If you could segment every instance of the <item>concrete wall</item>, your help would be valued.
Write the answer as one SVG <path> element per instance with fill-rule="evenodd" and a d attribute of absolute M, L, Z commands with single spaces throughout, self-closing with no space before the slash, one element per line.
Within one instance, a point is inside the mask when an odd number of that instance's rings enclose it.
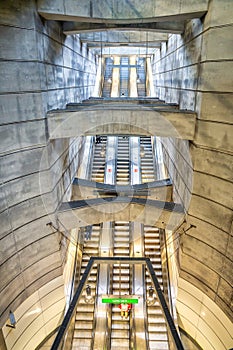
<path fill-rule="evenodd" d="M 167 2 L 163 0 L 135 0 L 131 1 L 125 0 L 107 0 L 101 1 L 81 0 L 77 1 L 69 0 L 56 0 L 55 4 L 53 0 L 38 0 L 38 10 L 45 18 L 54 19 L 72 20 L 73 19 L 89 19 L 90 22 L 100 22 L 108 20 L 114 23 L 118 20 L 124 21 L 128 23 L 136 20 L 140 22 L 143 20 L 151 21 L 155 19 L 159 19 L 163 21 L 168 19 L 166 16 L 174 16 L 173 19 L 180 19 L 193 18 L 194 14 L 204 13 L 207 9 L 208 0 L 194 0 L 191 5 L 189 0 L 175 0 Z"/>
<path fill-rule="evenodd" d="M 204 269 L 201 274 L 201 281 L 203 282 L 202 290 L 233 320 L 232 305 L 232 291 L 233 279 L 232 270 L 233 266 L 232 243 L 232 214 L 233 200 L 229 193 L 233 193 L 233 160 L 232 156 L 233 142 L 231 135 L 233 131 L 232 121 L 233 65 L 232 24 L 231 11 L 233 3 L 229 0 L 212 0 L 210 4 L 208 13 L 203 24 L 202 50 L 197 98 L 197 109 L 199 117 L 194 143 L 191 148 L 191 153 L 194 165 L 194 178 L 193 195 L 189 212 L 189 221 L 197 226 L 197 230 L 190 230 L 184 242 L 184 261 L 188 258 L 189 262 L 184 264 L 183 275 L 185 277 L 190 268 L 190 264 L 196 252 L 190 250 L 189 246 L 192 240 L 196 245 L 196 249 L 200 252 L 196 266 L 198 273 L 196 278 L 190 280 L 199 287 L 197 280 L 200 275 L 202 265 Z"/>
<path fill-rule="evenodd" d="M 154 79 L 155 93 L 160 99 L 164 100 L 168 103 L 178 103 L 181 109 L 195 110 L 196 91 L 199 74 L 199 66 L 201 51 L 200 47 L 202 42 L 201 37 L 202 27 L 202 23 L 200 19 L 195 19 L 187 23 L 185 31 L 183 35 L 169 35 L 169 40 L 165 43 L 161 43 L 161 49 L 155 52 L 152 63 L 152 68 Z"/>
<path fill-rule="evenodd" d="M 51 282 L 40 288 L 27 298 L 17 309 L 14 313 L 17 322 L 15 329 L 4 326 L 3 331 L 7 348 L 12 350 L 25 349 L 31 350 L 36 348 L 51 332 L 60 323 L 63 318 L 63 314 L 64 304 L 65 304 L 63 278 L 61 276 L 52 280 Z"/>
<path fill-rule="evenodd" d="M 174 202 L 181 203 L 185 209 L 186 214 L 190 205 L 193 183 L 193 166 L 191 157 L 189 149 L 189 143 L 188 141 L 171 138 L 166 138 L 162 137 L 164 138 L 159 138 L 163 147 L 164 161 L 167 167 L 170 178 L 171 177 L 173 184 L 173 198 Z"/>
<path fill-rule="evenodd" d="M 233 266 L 232 245 L 232 203 L 233 181 L 232 140 L 232 93 L 233 69 L 232 20 L 230 14 L 232 10 L 232 2 L 228 0 L 214 0 L 209 2 L 209 12 L 202 20 L 193 20 L 187 23 L 184 35 L 171 35 L 167 44 L 162 44 L 162 48 L 154 55 L 153 64 L 153 75 L 158 97 L 168 102 L 178 103 L 182 109 L 189 109 L 198 113 L 198 118 L 194 141 L 188 145 L 192 163 L 190 171 L 193 172 L 193 184 L 190 188 L 192 195 L 188 211 L 186 230 L 182 231 L 181 250 L 180 277 L 197 288 L 213 301 L 232 321 L 232 270 Z M 171 176 L 176 179 L 175 186 L 178 194 L 182 194 L 184 186 L 188 187 L 188 169 L 186 160 L 181 151 L 184 146 L 184 141 L 179 141 L 179 145 L 173 139 L 167 139 L 163 141 L 165 156 Z M 219 342 L 214 343 L 214 335 L 208 334 L 211 344 L 204 339 L 201 340 L 205 349 L 220 348 Z M 184 318 L 182 327 L 186 327 L 195 340 L 197 329 L 189 327 Z M 225 338 L 222 342 L 221 348 L 231 347 Z M 215 326 L 214 331 L 221 340 L 220 327 Z M 200 329 L 204 325 L 199 322 L 196 326 Z M 206 323 L 210 326 L 210 316 Z M 181 177 L 179 173 L 187 174 Z M 195 225 L 188 229 L 190 224 Z"/>
<path fill-rule="evenodd" d="M 1 327 L 6 320 L 10 309 L 17 312 L 19 306 L 37 290 L 48 287 L 61 276 L 66 256 L 66 240 L 45 224 L 51 221 L 56 224 L 54 213 L 66 190 L 68 197 L 70 183 L 79 165 L 77 153 L 82 145 L 82 139 L 48 141 L 46 113 L 49 109 L 65 108 L 66 103 L 79 101 L 89 96 L 94 88 L 96 69 L 95 59 L 80 42 L 77 36 L 66 37 L 62 34 L 61 25 L 55 22 L 42 20 L 38 15 L 36 8 L 36 1 L 30 0 L 25 6 L 25 1 L 2 1 L 0 5 L 0 21 L 1 29 L 0 42 L 1 74 L 0 78 L 1 148 L 0 155 L 1 169 L 1 197 L 0 218 L 1 222 L 0 245 L 0 265 L 1 284 L 0 289 L 1 311 Z M 36 338 L 37 327 L 32 328 Z M 60 301 L 60 309 L 57 314 L 63 309 Z M 47 330 L 43 330 L 42 334 L 47 334 Z"/>
<path fill-rule="evenodd" d="M 194 286 L 185 279 L 180 278 L 178 286 L 179 287 L 178 292 L 177 305 L 179 325 L 184 330 L 200 345 L 203 350 L 229 350 L 232 346 L 233 325 L 231 321 L 215 302 L 199 289 Z"/>

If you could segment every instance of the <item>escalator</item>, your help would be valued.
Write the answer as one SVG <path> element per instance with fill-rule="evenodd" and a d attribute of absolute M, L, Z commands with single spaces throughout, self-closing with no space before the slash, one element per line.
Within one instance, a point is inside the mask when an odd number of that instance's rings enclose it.
<path fill-rule="evenodd" d="M 129 58 L 127 57 L 121 57 L 120 64 L 120 97 L 128 97 L 129 95 Z"/>
<path fill-rule="evenodd" d="M 130 318 L 124 319 L 121 316 L 121 311 L 118 305 L 113 305 L 112 310 L 111 333 L 111 350 L 118 350 L 119 348 L 123 350 L 130 350 Z M 118 138 L 117 158 L 116 167 L 116 185 L 128 185 L 130 181 L 130 171 L 129 148 L 129 138 L 120 136 Z M 113 243 L 113 255 L 119 257 L 128 257 L 130 254 L 130 222 L 114 222 Z M 119 296 L 129 295 L 131 290 L 130 281 L 130 268 L 128 264 L 114 264 L 112 274 L 113 277 L 112 294 Z"/>
<path fill-rule="evenodd" d="M 107 137 L 103 136 L 97 136 L 94 150 L 92 166 L 91 179 L 93 181 L 104 183 L 105 163 L 105 157 L 106 153 L 105 151 L 107 139 Z"/>
<path fill-rule="evenodd" d="M 146 70 L 145 68 L 146 62 L 145 58 L 138 58 L 137 61 L 137 85 L 138 97 L 145 97 L 146 95 Z"/>
<path fill-rule="evenodd" d="M 112 58 L 108 57 L 106 58 L 105 59 L 105 66 L 104 79 L 102 93 L 102 97 L 109 97 L 111 96 L 112 78 L 113 62 Z"/>
<path fill-rule="evenodd" d="M 119 305 L 113 305 L 112 308 L 111 336 L 111 350 L 120 350 L 118 349 L 126 350 L 130 350 L 130 316 L 126 319 L 122 318 L 120 310 Z M 115 222 L 113 241 L 113 252 L 114 256 L 121 257 L 128 257 L 130 249 L 130 222 Z M 114 295 L 120 296 L 129 295 L 131 290 L 130 281 L 130 268 L 128 264 L 114 264 L 112 274 L 113 278 L 112 293 Z"/>
<path fill-rule="evenodd" d="M 130 182 L 130 169 L 129 148 L 129 138 L 127 137 L 119 136 L 118 138 L 117 159 L 116 180 L 116 184 L 119 185 L 128 185 Z"/>
<path fill-rule="evenodd" d="M 87 303 L 85 299 L 87 295 L 84 293 L 77 307 L 75 319 L 74 330 L 72 345 L 72 350 L 87 350 L 92 349 L 93 342 L 94 320 L 95 322 L 94 313 L 95 303 Z M 101 233 L 101 225 L 93 225 L 91 229 L 88 226 L 89 233 L 85 229 L 83 233 L 85 234 L 84 240 L 81 268 L 80 273 L 78 271 L 78 277 L 81 281 L 81 279 L 91 256 L 99 256 L 99 245 Z M 91 294 L 94 302 L 96 293 L 97 273 L 97 265 L 95 265 L 91 271 L 88 280 L 87 285 L 89 285 L 91 289 Z"/>
<path fill-rule="evenodd" d="M 155 173 L 154 160 L 152 146 L 151 141 L 151 137 L 140 137 L 140 148 L 141 168 L 141 179 L 142 183 L 144 183 L 151 182 L 155 180 Z"/>
<path fill-rule="evenodd" d="M 162 311 L 157 298 L 156 297 L 154 305 L 147 305 L 147 314 L 148 334 L 149 350 L 169 350 L 168 340 L 168 336 L 166 324 Z M 144 249 L 145 257 L 150 258 L 159 283 L 162 291 L 164 291 L 163 279 L 162 272 L 161 251 L 160 236 L 160 232 L 158 228 L 144 225 Z M 147 296 L 149 293 L 149 289 L 152 285 L 150 276 L 147 270 L 146 272 L 146 284 Z"/>
<path fill-rule="evenodd" d="M 169 350 L 167 329 L 165 320 L 158 300 L 157 299 L 153 305 L 147 305 L 147 317 L 149 350 Z M 167 286 L 167 276 L 162 275 L 161 241 L 159 229 L 153 226 L 149 226 L 143 225 L 144 237 L 144 255 L 151 260 L 154 270 L 162 291 L 167 292 L 164 288 L 164 281 Z M 153 151 L 150 137 L 140 137 L 140 148 L 141 170 L 141 182 L 144 183 L 156 180 Z M 146 271 L 146 290 L 148 296 L 152 283 L 148 271 Z"/>

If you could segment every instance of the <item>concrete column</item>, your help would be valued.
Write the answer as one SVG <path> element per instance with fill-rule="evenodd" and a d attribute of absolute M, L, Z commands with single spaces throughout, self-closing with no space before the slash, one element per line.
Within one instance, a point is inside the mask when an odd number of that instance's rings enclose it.
<path fill-rule="evenodd" d="M 171 299 L 170 302 L 171 313 L 173 317 L 174 322 L 178 329 L 177 308 L 177 302 L 178 288 L 179 274 L 179 270 L 177 262 L 177 250 L 178 248 L 176 243 L 179 239 L 177 231 L 175 234 L 171 231 L 169 230 L 165 230 L 165 236 L 167 248 L 167 259 L 169 275 Z"/>
<path fill-rule="evenodd" d="M 87 136 L 85 142 L 84 147 L 84 151 L 81 164 L 77 173 L 77 177 L 80 178 L 85 179 L 89 179 L 90 168 L 91 162 L 91 155 L 93 143 L 93 136 Z"/>
<path fill-rule="evenodd" d="M 153 79 L 151 63 L 151 59 L 149 57 L 147 58 L 146 59 L 146 86 L 147 96 L 150 97 L 155 97 L 155 92 L 154 88 Z"/>
<path fill-rule="evenodd" d="M 74 275 L 73 274 L 75 267 L 76 262 L 78 258 L 82 258 L 79 256 L 81 251 L 80 248 L 80 243 L 76 243 L 78 242 L 78 229 L 76 229 L 76 228 L 71 230 L 70 235 L 70 240 L 67 251 L 67 257 L 63 272 L 64 285 L 64 289 L 66 301 L 66 312 L 68 309 L 76 287 L 76 286 L 72 284 L 74 283 L 73 279 Z M 77 248 L 77 253 L 76 251 Z"/>
<path fill-rule="evenodd" d="M 129 95 L 131 97 L 136 97 L 138 96 L 137 87 L 137 78 L 136 61 L 136 57 L 135 55 L 130 57 L 130 65 L 136 66 L 134 67 L 130 67 L 130 79 L 129 84 L 130 82 L 129 91 L 130 92 Z"/>
<path fill-rule="evenodd" d="M 112 76 L 112 82 L 111 97 L 119 97 L 119 93 L 120 75 L 120 68 L 118 67 L 113 67 Z M 115 58 L 114 56 L 114 65 L 120 65 L 120 57 L 116 56 Z"/>
<path fill-rule="evenodd" d="M 130 172 L 131 170 L 131 177 L 130 175 L 131 181 L 131 185 L 138 184 L 141 182 L 141 178 L 140 159 L 140 138 L 138 137 L 130 137 L 130 144 L 129 142 L 130 149 L 130 153 L 131 167 Z"/>
<path fill-rule="evenodd" d="M 111 136 L 110 135 L 107 139 L 106 154 L 106 158 L 105 173 L 104 182 L 108 184 L 113 184 L 115 183 L 116 173 L 116 161 L 117 141 L 117 137 Z"/>
<path fill-rule="evenodd" d="M 96 76 L 95 86 L 94 88 L 93 95 L 91 96 L 95 97 L 99 97 L 101 96 L 102 86 L 103 86 L 104 74 L 102 74 L 104 69 L 104 58 L 100 58 L 99 61 Z"/>
<path fill-rule="evenodd" d="M 2 330 L 0 328 L 0 349 L 3 350 L 7 350 L 6 344 L 5 341 Z"/>
<path fill-rule="evenodd" d="M 165 166 L 163 158 L 163 154 L 162 145 L 160 139 L 160 137 L 153 137 L 153 146 L 154 158 L 155 156 L 157 166 L 156 167 L 157 171 L 156 172 L 157 180 L 162 180 L 168 177 L 169 177 L 168 174 L 167 169 Z"/>

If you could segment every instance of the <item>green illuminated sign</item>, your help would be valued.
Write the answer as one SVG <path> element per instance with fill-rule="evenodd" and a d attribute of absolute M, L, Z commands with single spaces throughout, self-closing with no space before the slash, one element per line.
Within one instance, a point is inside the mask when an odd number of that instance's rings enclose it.
<path fill-rule="evenodd" d="M 138 303 L 138 299 L 134 298 L 102 298 L 102 303 L 119 304 L 136 304 Z"/>

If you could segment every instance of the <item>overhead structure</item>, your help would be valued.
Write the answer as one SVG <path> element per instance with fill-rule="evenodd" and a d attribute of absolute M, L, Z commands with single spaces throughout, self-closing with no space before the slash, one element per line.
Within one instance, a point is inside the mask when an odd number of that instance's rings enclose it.
<path fill-rule="evenodd" d="M 123 0 L 117 1 L 113 0 L 107 1 L 100 1 L 84 0 L 76 2 L 69 0 L 57 0 L 55 4 L 53 0 L 38 0 L 38 11 L 43 18 L 53 20 L 74 22 L 106 23 L 125 24 L 136 23 L 140 24 L 149 23 L 161 23 L 169 21 L 174 22 L 184 21 L 189 19 L 202 17 L 208 11 L 208 0 L 195 0 L 190 7 L 190 0 L 175 0 L 168 3 L 163 0 L 147 0 L 145 5 L 145 1 L 137 0 L 131 1 Z"/>
<path fill-rule="evenodd" d="M 164 33 L 150 32 L 141 31 L 137 30 L 133 31 L 125 31 L 127 30 L 121 31 L 115 30 L 113 31 L 107 30 L 99 32 L 95 31 L 91 33 L 80 33 L 80 38 L 82 42 L 87 43 L 88 47 L 93 48 L 91 47 L 97 48 L 101 46 L 105 47 L 114 46 L 130 46 L 145 47 L 146 45 L 151 48 L 151 47 L 156 48 L 161 46 L 161 42 L 166 42 L 168 39 L 168 34 Z"/>
<path fill-rule="evenodd" d="M 64 22 L 63 26 L 63 30 L 64 34 L 69 35 L 84 33 L 103 30 L 109 30 L 113 31 L 115 30 L 120 31 L 118 30 L 127 31 L 142 31 L 155 32 L 166 33 L 181 34 L 184 30 L 184 21 L 177 21 L 172 21 L 155 22 L 149 23 L 132 23 L 128 24 L 116 23 L 90 23 L 82 22 L 84 23 L 76 22 Z"/>
<path fill-rule="evenodd" d="M 47 114 L 48 118 L 48 127 L 50 139 L 64 138 L 73 137 L 81 135 L 94 135 L 98 134 L 103 135 L 152 135 L 173 137 L 190 140 L 193 140 L 196 122 L 196 114 L 191 111 L 181 110 L 177 109 L 177 105 L 171 104 L 167 104 L 157 99 L 143 100 L 125 98 L 124 100 L 115 98 L 110 100 L 100 99 L 91 99 L 78 104 L 69 104 L 65 110 L 59 110 L 51 111 Z"/>

